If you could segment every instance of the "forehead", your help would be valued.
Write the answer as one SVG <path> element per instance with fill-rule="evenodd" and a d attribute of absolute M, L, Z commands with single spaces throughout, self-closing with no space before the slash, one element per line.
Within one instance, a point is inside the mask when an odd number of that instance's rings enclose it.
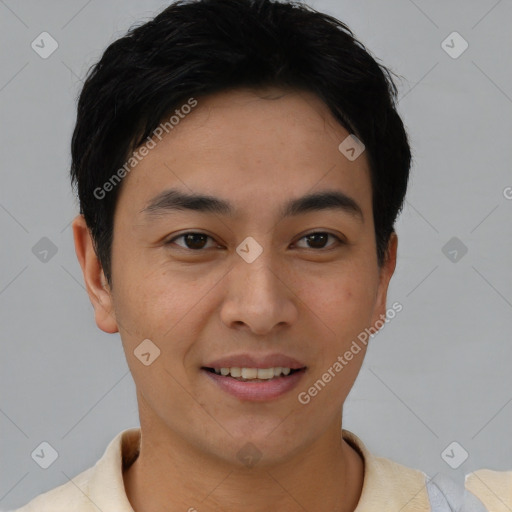
<path fill-rule="evenodd" d="M 250 206 L 252 214 L 274 205 L 282 213 L 283 196 L 296 197 L 321 190 L 336 189 L 357 200 L 362 211 L 371 206 L 371 188 L 367 160 L 364 152 L 352 162 L 339 149 L 339 145 L 351 134 L 333 118 L 326 105 L 312 93 L 274 89 L 255 91 L 242 89 L 222 92 L 197 99 L 197 106 L 188 114 L 180 116 L 178 123 L 160 140 L 156 139 L 156 145 L 124 179 L 123 190 L 118 200 L 125 212 L 140 218 L 153 199 L 167 189 L 180 189 L 183 193 L 208 195 L 227 199 L 238 211 Z"/>

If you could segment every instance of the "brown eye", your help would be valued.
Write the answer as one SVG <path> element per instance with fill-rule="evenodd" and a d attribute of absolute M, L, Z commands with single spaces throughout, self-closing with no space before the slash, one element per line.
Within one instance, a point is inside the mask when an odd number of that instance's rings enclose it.
<path fill-rule="evenodd" d="M 336 243 L 343 244 L 342 240 L 334 234 L 326 232 L 315 232 L 304 236 L 299 240 L 306 240 L 308 246 L 304 248 L 311 249 L 325 249 L 329 237 L 333 237 L 336 241 L 334 245 L 336 245 Z M 327 248 L 329 248 L 334 244 L 330 244 Z"/>
<path fill-rule="evenodd" d="M 184 233 L 166 242 L 166 245 L 170 245 L 179 239 L 183 239 L 185 245 L 177 244 L 181 248 L 193 250 L 200 250 L 204 248 L 208 239 L 212 238 L 204 233 L 196 232 L 187 232 L 189 233 Z"/>

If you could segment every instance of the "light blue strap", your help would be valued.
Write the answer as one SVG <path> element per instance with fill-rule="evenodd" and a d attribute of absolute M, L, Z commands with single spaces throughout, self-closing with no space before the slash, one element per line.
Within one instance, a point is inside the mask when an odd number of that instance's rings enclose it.
<path fill-rule="evenodd" d="M 444 494 L 434 480 L 434 479 L 427 480 L 426 486 L 429 498 L 431 508 L 431 512 L 454 512 L 458 509 L 451 507 L 446 495 Z"/>
<path fill-rule="evenodd" d="M 483 504 L 478 498 L 446 476 L 438 473 L 434 478 L 427 478 L 426 486 L 431 506 L 431 512 L 489 512 Z"/>

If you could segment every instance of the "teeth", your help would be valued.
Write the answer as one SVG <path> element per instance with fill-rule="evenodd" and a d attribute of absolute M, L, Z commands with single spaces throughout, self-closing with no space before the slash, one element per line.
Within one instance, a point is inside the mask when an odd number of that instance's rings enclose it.
<path fill-rule="evenodd" d="M 257 369 L 256 374 L 257 372 L 257 378 L 260 379 L 270 379 L 274 377 L 274 372 L 273 368 L 270 368 L 266 369 Z M 243 377 L 244 375 L 242 371 Z"/>
<path fill-rule="evenodd" d="M 227 372 L 230 372 L 232 377 L 241 377 L 241 369 L 237 367 L 233 367 L 235 368 L 228 368 L 224 369 L 229 371 Z"/>
<path fill-rule="evenodd" d="M 275 377 L 278 377 L 282 374 L 286 376 L 290 374 L 291 370 L 290 368 L 277 367 L 269 368 L 245 368 L 233 367 L 229 368 L 223 367 L 223 368 L 214 368 L 215 373 L 225 376 L 231 375 L 231 377 L 249 380 L 257 379 L 264 380 L 269 380 Z"/>
<path fill-rule="evenodd" d="M 255 368 L 242 368 L 241 370 L 242 378 L 247 379 L 254 379 L 258 377 L 258 374 L 259 370 Z"/>

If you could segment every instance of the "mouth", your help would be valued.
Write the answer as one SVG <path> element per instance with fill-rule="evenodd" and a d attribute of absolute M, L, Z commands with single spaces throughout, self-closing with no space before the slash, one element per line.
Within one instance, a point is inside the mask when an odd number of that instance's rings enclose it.
<path fill-rule="evenodd" d="M 220 376 L 230 378 L 242 382 L 266 382 L 278 379 L 282 379 L 290 376 L 298 372 L 306 371 L 306 367 L 299 368 L 295 369 L 283 367 L 259 368 L 241 368 L 237 367 L 225 368 L 218 368 L 202 367 L 202 369 Z"/>
<path fill-rule="evenodd" d="M 307 367 L 296 368 L 278 367 L 263 368 L 235 367 L 223 367 L 219 368 L 209 367 L 200 367 L 203 374 L 211 381 L 213 381 L 216 390 L 220 390 L 243 401 L 260 402 L 264 402 L 276 399 L 284 396 L 296 387 L 306 373 Z"/>

